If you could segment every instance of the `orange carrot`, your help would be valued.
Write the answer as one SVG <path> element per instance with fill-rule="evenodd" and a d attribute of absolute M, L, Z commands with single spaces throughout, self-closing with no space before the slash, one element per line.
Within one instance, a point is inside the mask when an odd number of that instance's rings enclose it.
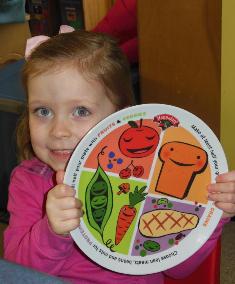
<path fill-rule="evenodd" d="M 136 215 L 136 209 L 134 206 L 138 203 L 144 200 L 147 193 L 143 193 L 146 188 L 146 186 L 144 186 L 140 189 L 138 189 L 138 186 L 136 186 L 133 194 L 131 191 L 129 194 L 129 205 L 125 205 L 120 209 L 117 222 L 116 229 L 115 244 L 118 245 L 122 240 L 124 236 L 128 230 Z"/>

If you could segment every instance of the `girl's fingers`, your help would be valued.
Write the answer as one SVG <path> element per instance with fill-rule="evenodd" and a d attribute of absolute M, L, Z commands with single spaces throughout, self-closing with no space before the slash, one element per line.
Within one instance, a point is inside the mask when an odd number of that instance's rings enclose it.
<path fill-rule="evenodd" d="M 74 209 L 72 208 L 77 209 L 81 209 L 82 207 L 82 203 L 79 199 L 72 197 L 65 197 L 62 199 L 60 199 L 58 206 L 59 209 L 61 210 Z"/>
<path fill-rule="evenodd" d="M 235 171 L 231 171 L 223 174 L 220 174 L 220 175 L 216 177 L 216 182 L 235 182 Z"/>
<path fill-rule="evenodd" d="M 235 181 L 231 181 L 229 182 L 219 182 L 212 184 L 208 185 L 208 189 L 207 187 L 209 193 L 216 192 L 231 193 L 235 195 Z"/>
<path fill-rule="evenodd" d="M 219 202 L 215 202 L 216 207 L 217 207 L 222 210 L 224 211 L 224 216 L 222 217 L 233 217 L 235 213 L 235 209 L 233 204 L 229 203 Z"/>
<path fill-rule="evenodd" d="M 67 220 L 63 222 L 63 228 L 65 232 L 69 232 L 77 228 L 80 224 L 80 219 L 78 218 L 73 219 Z"/>
<path fill-rule="evenodd" d="M 64 221 L 72 219 L 80 219 L 83 215 L 83 210 L 74 209 L 70 209 L 68 210 L 64 210 L 60 213 L 62 213 L 61 219 Z"/>
<path fill-rule="evenodd" d="M 73 218 L 75 219 L 70 219 L 62 221 L 62 220 L 57 221 L 59 222 L 53 223 L 51 225 L 50 221 L 49 223 L 52 229 L 56 234 L 63 235 L 68 235 L 70 232 L 71 231 L 77 228 L 80 224 L 80 218 Z"/>
<path fill-rule="evenodd" d="M 75 196 L 76 192 L 73 188 L 69 186 L 64 184 L 59 184 L 61 185 L 57 185 L 53 190 L 48 193 L 54 196 L 53 197 L 57 199 L 58 198 L 73 197 Z"/>
<path fill-rule="evenodd" d="M 232 205 L 235 209 L 235 195 L 231 193 L 225 193 L 219 192 L 221 193 L 209 193 L 208 198 L 210 200 L 216 202 L 228 203 Z"/>

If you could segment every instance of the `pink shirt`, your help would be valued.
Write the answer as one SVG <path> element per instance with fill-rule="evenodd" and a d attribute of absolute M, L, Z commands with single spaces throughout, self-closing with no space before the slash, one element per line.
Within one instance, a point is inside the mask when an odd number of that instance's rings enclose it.
<path fill-rule="evenodd" d="M 47 193 L 55 185 L 53 171 L 46 165 L 36 159 L 23 161 L 19 166 L 15 168 L 12 174 L 9 190 L 9 196 L 8 209 L 10 213 L 10 220 L 9 225 L 5 232 L 4 239 L 5 259 L 16 262 L 23 265 L 63 278 L 73 283 L 86 284 L 91 283 L 104 284 L 112 283 L 145 284 L 149 283 L 164 284 L 164 274 L 174 278 L 184 278 L 197 268 L 200 263 L 209 255 L 215 245 L 217 240 L 221 233 L 223 224 L 228 220 L 226 219 L 222 220 L 213 234 L 200 250 L 187 260 L 179 265 L 162 273 L 158 273 L 144 276 L 131 276 L 112 272 L 107 270 L 93 262 L 84 255 L 74 242 L 72 238 L 59 236 L 52 232 L 48 224 L 47 218 L 45 214 L 45 201 Z"/>

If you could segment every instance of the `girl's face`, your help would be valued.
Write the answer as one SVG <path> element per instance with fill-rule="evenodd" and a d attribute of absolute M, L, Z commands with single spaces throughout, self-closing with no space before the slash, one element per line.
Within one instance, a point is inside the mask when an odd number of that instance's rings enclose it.
<path fill-rule="evenodd" d="M 108 97 L 105 89 L 102 84 L 97 81 L 92 80 L 88 81 L 76 70 L 72 68 L 68 68 L 62 71 L 43 74 L 29 80 L 28 92 L 29 94 L 29 123 L 31 142 L 35 155 L 42 161 L 47 164 L 56 171 L 65 169 L 67 163 L 74 149 L 83 136 L 94 126 L 105 117 L 116 111 L 115 107 Z"/>

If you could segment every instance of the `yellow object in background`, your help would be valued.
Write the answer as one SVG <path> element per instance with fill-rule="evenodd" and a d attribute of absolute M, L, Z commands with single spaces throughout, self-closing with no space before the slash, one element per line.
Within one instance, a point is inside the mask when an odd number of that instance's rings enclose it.
<path fill-rule="evenodd" d="M 98 0 L 100 1 L 92 0 L 83 0 L 84 19 L 85 25 L 85 29 L 88 30 L 92 30 L 102 18 L 106 15 L 107 11 L 111 8 L 114 2 L 114 0 Z"/>
<path fill-rule="evenodd" d="M 221 58 L 221 136 L 221 142 L 224 148 L 225 153 L 227 157 L 230 170 L 235 169 L 235 152 L 234 154 L 235 146 L 235 81 L 235 35 L 234 31 L 235 21 L 234 13 L 235 9 L 235 0 L 227 0 L 222 2 L 222 43 Z"/>
<path fill-rule="evenodd" d="M 5 24 L 0 25 L 1 44 L 0 45 L 0 65 L 6 63 L 10 61 L 18 60 L 24 57 L 25 47 L 27 38 L 31 37 L 28 24 L 28 21 L 27 21 L 23 23 Z"/>

